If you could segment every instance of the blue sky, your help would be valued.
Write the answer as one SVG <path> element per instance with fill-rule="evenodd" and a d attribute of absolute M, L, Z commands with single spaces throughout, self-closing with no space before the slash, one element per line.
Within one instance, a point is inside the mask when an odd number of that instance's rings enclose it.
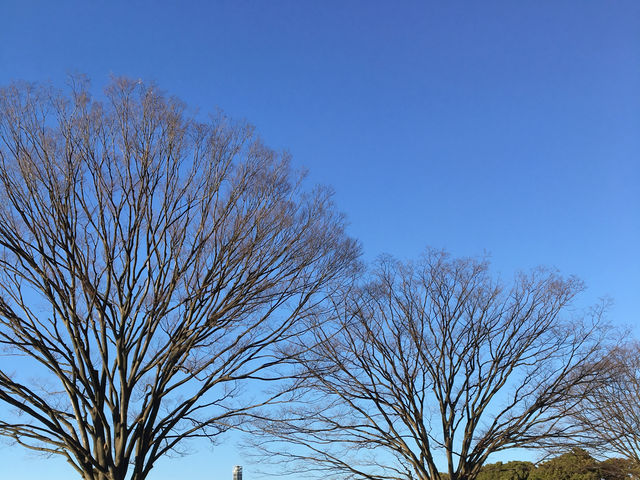
<path fill-rule="evenodd" d="M 205 112 L 220 107 L 233 117 L 250 120 L 271 147 L 290 150 L 297 166 L 309 168 L 311 182 L 333 185 L 338 206 L 349 217 L 351 234 L 361 240 L 368 260 L 386 251 L 402 258 L 415 258 L 427 245 L 448 248 L 455 256 L 490 252 L 497 271 L 508 278 L 514 270 L 544 264 L 581 277 L 589 287 L 581 302 L 586 305 L 607 294 L 615 301 L 610 318 L 618 324 L 637 324 L 640 287 L 640 11 L 639 1 L 493 1 L 457 2 L 307 1 L 62 1 L 0 0 L 0 85 L 17 78 L 63 84 L 68 73 L 86 72 L 100 89 L 113 73 L 157 82 L 161 88 Z M 230 440 L 212 450 L 200 445 L 195 456 L 158 465 L 150 480 L 163 480 L 182 474 L 195 478 L 230 478 L 231 466 L 241 461 Z M 57 480 L 74 475 L 63 463 L 33 458 L 12 447 L 0 446 L 0 461 L 8 478 Z"/>

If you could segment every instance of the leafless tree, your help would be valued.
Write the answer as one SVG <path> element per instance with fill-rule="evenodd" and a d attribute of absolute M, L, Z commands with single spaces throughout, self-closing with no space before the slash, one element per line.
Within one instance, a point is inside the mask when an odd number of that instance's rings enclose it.
<path fill-rule="evenodd" d="M 303 471 L 329 478 L 368 479 L 473 480 L 490 454 L 513 447 L 541 447 L 550 439 L 570 436 L 571 426 L 557 406 L 566 402 L 598 373 L 602 341 L 601 310 L 579 318 L 569 306 L 583 284 L 574 278 L 563 279 L 554 272 L 542 269 L 519 275 L 509 289 L 491 277 L 486 260 L 452 259 L 444 252 L 429 251 L 419 263 L 402 263 L 389 258 L 382 260 L 365 286 L 336 301 L 333 322 L 319 322 L 315 331 L 317 346 L 302 355 L 299 387 L 290 404 L 267 421 L 266 416 L 257 419 L 251 448 L 265 459 L 274 460 L 282 471 Z M 445 465 L 446 476 L 439 472 L 438 464 Z"/>
<path fill-rule="evenodd" d="M 605 365 L 608 373 L 604 379 L 585 392 L 580 402 L 571 410 L 574 420 L 583 427 L 583 435 L 576 437 L 577 441 L 589 445 L 597 454 L 610 453 L 622 456 L 635 464 L 637 471 L 640 471 L 640 343 L 634 342 L 613 348 L 607 357 Z"/>
<path fill-rule="evenodd" d="M 327 189 L 304 190 L 301 177 L 291 169 L 288 158 L 265 147 L 248 126 L 233 123 L 220 114 L 203 123 L 190 116 L 181 102 L 139 82 L 117 79 L 107 88 L 102 102 L 91 99 L 85 80 L 73 81 L 66 93 L 42 86 L 15 84 L 0 90 L 0 401 L 11 413 L 0 418 L 0 434 L 30 449 L 63 456 L 86 480 L 143 480 L 160 456 L 183 448 L 184 440 L 195 437 L 213 438 L 230 428 L 251 408 L 270 400 L 242 392 L 243 384 L 278 378 L 273 367 L 289 360 L 280 343 L 303 333 L 304 319 L 321 309 L 327 294 L 352 272 L 359 247 L 344 234 L 342 217 L 336 213 Z"/>

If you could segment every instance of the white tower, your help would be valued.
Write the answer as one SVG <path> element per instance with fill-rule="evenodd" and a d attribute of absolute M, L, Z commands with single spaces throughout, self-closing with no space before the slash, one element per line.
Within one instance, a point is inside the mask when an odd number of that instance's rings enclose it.
<path fill-rule="evenodd" d="M 243 476 L 242 475 L 242 466 L 234 466 L 233 471 L 233 479 L 231 480 L 242 480 Z"/>

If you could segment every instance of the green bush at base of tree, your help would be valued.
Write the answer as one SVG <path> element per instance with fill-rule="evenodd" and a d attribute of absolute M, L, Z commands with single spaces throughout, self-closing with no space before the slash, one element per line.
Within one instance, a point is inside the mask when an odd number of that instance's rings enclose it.
<path fill-rule="evenodd" d="M 533 463 L 520 461 L 512 461 L 506 463 L 498 462 L 493 464 L 489 464 L 483 467 L 478 477 L 478 480 L 528 480 L 530 473 L 535 467 Z"/>

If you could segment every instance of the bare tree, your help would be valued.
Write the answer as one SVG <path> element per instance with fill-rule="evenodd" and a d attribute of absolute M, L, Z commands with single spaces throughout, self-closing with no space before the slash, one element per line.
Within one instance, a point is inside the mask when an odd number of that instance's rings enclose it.
<path fill-rule="evenodd" d="M 640 343 L 634 342 L 613 349 L 607 356 L 605 364 L 608 374 L 592 388 L 585 391 L 581 400 L 571 411 L 574 420 L 583 427 L 583 434 L 575 437 L 577 441 L 589 446 L 598 454 L 609 453 L 620 455 L 634 463 L 636 470 L 640 472 Z"/>
<path fill-rule="evenodd" d="M 410 265 L 384 258 L 365 287 L 350 292 L 344 300 L 335 302 L 334 321 L 318 322 L 315 332 L 317 347 L 302 352 L 299 386 L 289 405 L 268 421 L 265 417 L 257 419 L 252 444 L 255 451 L 276 462 L 281 470 L 315 473 L 326 478 L 372 479 L 474 480 L 489 455 L 508 448 L 542 446 L 548 440 L 571 435 L 571 426 L 558 408 L 597 375 L 601 343 L 600 311 L 594 311 L 594 317 L 574 318 L 567 306 L 582 288 L 581 282 L 541 269 L 517 277 L 509 289 L 490 277 L 487 262 L 471 259 L 450 259 L 446 253 L 429 251 L 420 263 Z M 438 465 L 446 465 L 446 475 L 439 472 Z"/>
<path fill-rule="evenodd" d="M 289 360 L 280 343 L 304 332 L 305 318 L 321 309 L 326 295 L 352 271 L 359 247 L 344 234 L 342 217 L 335 212 L 327 189 L 304 190 L 287 157 L 265 147 L 247 126 L 233 124 L 221 114 L 204 123 L 188 116 L 182 103 L 138 82 L 117 79 L 107 88 L 103 103 L 91 99 L 85 81 L 75 81 L 67 94 L 37 85 L 15 84 L 0 91 L 0 356 L 0 401 L 14 413 L 0 420 L 0 434 L 30 449 L 63 456 L 86 480 L 144 480 L 159 457 L 182 447 L 184 440 L 195 437 L 213 438 L 235 425 L 251 407 L 270 401 L 241 391 L 246 382 L 277 379 L 273 366 Z"/>

